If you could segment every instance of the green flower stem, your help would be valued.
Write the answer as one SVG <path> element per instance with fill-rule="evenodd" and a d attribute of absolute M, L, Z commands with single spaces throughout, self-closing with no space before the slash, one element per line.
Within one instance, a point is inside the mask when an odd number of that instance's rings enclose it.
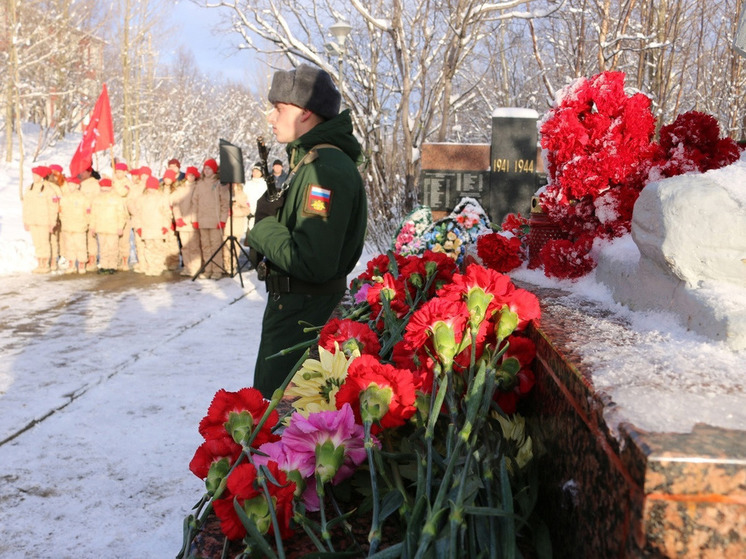
<path fill-rule="evenodd" d="M 319 508 L 321 523 L 320 529 L 321 537 L 325 542 L 329 551 L 334 551 L 333 545 L 327 522 L 325 506 L 325 491 L 324 484 L 321 479 L 320 475 L 316 474 L 316 490 L 319 500 Z"/>
<path fill-rule="evenodd" d="M 347 519 L 350 513 L 344 513 L 341 509 L 334 495 L 334 491 L 332 490 L 329 495 L 337 517 L 343 519 L 341 523 L 343 530 L 348 537 L 354 550 L 358 552 L 361 557 L 363 553 L 362 548 L 359 544 L 351 529 L 351 525 Z"/>
<path fill-rule="evenodd" d="M 458 535 L 460 530 L 466 526 L 464 515 L 464 492 L 467 486 L 467 477 L 469 473 L 474 454 L 473 452 L 467 452 L 465 461 L 461 473 L 459 481 L 459 488 L 457 493 L 455 502 L 451 503 L 450 523 L 449 556 L 452 559 L 457 559 L 459 552 L 459 540 Z"/>
<path fill-rule="evenodd" d="M 472 382 L 474 374 L 476 359 L 476 342 L 478 334 L 478 325 L 472 324 L 470 332 L 472 342 L 470 350 L 470 364 L 467 379 L 467 386 Z"/>
<path fill-rule="evenodd" d="M 445 397 L 448 386 L 447 377 L 442 375 L 442 382 L 438 384 L 437 380 L 441 377 L 440 370 L 440 366 L 436 364 L 434 370 L 434 390 L 437 386 L 437 392 L 434 399 L 431 396 L 430 409 L 427 426 L 425 433 L 425 439 L 427 451 L 427 466 L 426 484 L 425 488 L 428 501 L 430 500 L 431 494 L 432 483 L 433 447 L 434 431 Z"/>
<path fill-rule="evenodd" d="M 483 398 L 485 393 L 484 389 L 486 382 L 486 363 L 481 363 L 476 375 L 470 384 L 464 399 L 466 410 L 466 417 L 463 425 L 460 431 L 459 435 L 465 442 L 470 438 L 479 410 L 484 408 L 484 402 Z"/>
<path fill-rule="evenodd" d="M 370 544 L 369 555 L 372 555 L 376 552 L 381 539 L 380 512 L 380 501 L 373 452 L 374 444 L 372 440 L 371 433 L 372 422 L 368 420 L 364 422 L 364 438 L 369 467 L 371 483 L 372 509 L 372 513 L 371 526 L 368 539 Z"/>
<path fill-rule="evenodd" d="M 325 547 L 323 543 L 316 535 L 313 529 L 313 525 L 304 514 L 296 513 L 294 518 L 298 524 L 302 527 L 307 536 L 309 537 L 316 547 L 318 551 L 323 552 L 325 551 Z"/>
<path fill-rule="evenodd" d="M 262 487 L 265 499 L 267 502 L 271 517 L 272 525 L 274 530 L 275 542 L 279 559 L 285 559 L 285 553 L 278 519 L 277 518 L 276 511 L 272 497 L 268 485 L 264 466 L 257 469 L 257 480 L 260 486 Z"/>
<path fill-rule="evenodd" d="M 440 518 L 447 510 L 443 507 L 443 503 L 452 486 L 452 482 L 453 474 L 458 462 L 459 451 L 464 444 L 463 439 L 457 438 L 455 446 L 446 467 L 438 492 L 429 513 L 419 541 L 418 552 L 414 559 L 421 559 L 437 534 Z"/>

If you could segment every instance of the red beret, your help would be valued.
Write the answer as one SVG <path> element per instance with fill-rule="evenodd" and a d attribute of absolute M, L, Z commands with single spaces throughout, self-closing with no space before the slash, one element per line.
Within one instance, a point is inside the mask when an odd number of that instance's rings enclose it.
<path fill-rule="evenodd" d="M 39 166 L 32 168 L 32 173 L 37 175 L 43 178 L 47 177 L 50 173 L 51 172 L 49 168 L 44 166 Z"/>
<path fill-rule="evenodd" d="M 209 167 L 214 171 L 212 172 L 217 173 L 218 169 L 218 166 L 217 162 L 213 159 L 209 159 L 204 162 L 203 167 Z"/>
<path fill-rule="evenodd" d="M 104 177 L 99 180 L 99 185 L 102 187 L 111 187 L 112 183 L 111 179 Z"/>
<path fill-rule="evenodd" d="M 53 165 L 49 165 L 50 172 L 51 171 L 62 173 L 63 171 L 63 167 L 57 164 L 51 164 Z"/>
<path fill-rule="evenodd" d="M 157 178 L 151 175 L 152 176 L 149 176 L 146 182 L 146 188 L 151 189 L 158 189 L 160 185 L 160 184 Z"/>
<path fill-rule="evenodd" d="M 178 159 L 174 158 L 168 161 L 168 166 L 175 165 L 178 167 L 180 167 L 180 163 Z"/>
<path fill-rule="evenodd" d="M 152 175 L 152 172 L 150 168 L 146 166 L 139 168 L 139 171 L 142 176 L 143 174 L 148 175 Z"/>
<path fill-rule="evenodd" d="M 128 166 L 126 163 L 122 162 L 118 162 L 115 166 L 115 170 L 121 170 L 126 171 L 128 170 Z"/>
<path fill-rule="evenodd" d="M 169 179 L 172 181 L 176 180 L 176 175 L 175 171 L 171 169 L 168 169 L 164 172 L 163 179 Z"/>
<path fill-rule="evenodd" d="M 200 174 L 199 170 L 195 167 L 194 166 L 191 166 L 187 167 L 185 175 L 186 174 L 187 175 L 191 174 L 195 176 L 195 178 L 199 178 Z"/>

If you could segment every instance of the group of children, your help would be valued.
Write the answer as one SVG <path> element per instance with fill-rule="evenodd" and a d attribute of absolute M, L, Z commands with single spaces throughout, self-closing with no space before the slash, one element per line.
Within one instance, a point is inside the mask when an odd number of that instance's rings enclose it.
<path fill-rule="evenodd" d="M 23 195 L 23 223 L 32 238 L 37 264 L 34 273 L 47 273 L 65 268 L 64 272 L 82 274 L 95 270 L 105 275 L 129 269 L 130 255 L 134 248 L 136 259 L 133 271 L 156 277 L 167 270 L 180 270 L 181 275 L 194 276 L 204 267 L 199 277 L 218 280 L 237 266 L 235 250 L 230 242 L 220 246 L 229 234 L 242 239 L 253 211 L 242 184 L 220 184 L 216 159 L 206 159 L 201 170 L 190 166 L 182 173 L 178 159 L 171 159 L 161 179 L 153 176 L 150 168 L 129 169 L 127 163 L 117 162 L 110 177 L 99 177 L 90 166 L 77 177 L 65 177 L 60 165 L 40 166 L 32 168 L 33 182 Z"/>

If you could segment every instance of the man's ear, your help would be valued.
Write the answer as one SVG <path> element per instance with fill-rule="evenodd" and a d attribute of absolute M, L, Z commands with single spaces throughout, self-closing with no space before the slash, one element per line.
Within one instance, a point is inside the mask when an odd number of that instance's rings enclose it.
<path fill-rule="evenodd" d="M 311 111 L 307 109 L 303 109 L 303 111 L 300 118 L 301 122 L 305 122 L 310 118 L 311 118 L 314 113 Z"/>

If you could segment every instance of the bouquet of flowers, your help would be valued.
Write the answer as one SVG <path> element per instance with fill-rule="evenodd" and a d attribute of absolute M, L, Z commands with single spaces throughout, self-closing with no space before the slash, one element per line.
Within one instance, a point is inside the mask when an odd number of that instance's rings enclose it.
<path fill-rule="evenodd" d="M 613 238 L 629 231 L 634 202 L 644 186 L 654 151 L 655 118 L 650 109 L 650 98 L 640 93 L 629 96 L 624 92 L 624 72 L 604 72 L 591 78 L 580 78 L 563 90 L 557 103 L 548 113 L 541 126 L 542 146 L 546 155 L 549 183 L 539 197 L 543 211 L 570 236 L 571 240 L 553 240 L 548 242 L 541 253 L 541 259 L 545 266 L 545 274 L 562 278 L 575 278 L 583 275 L 596 265 L 588 254 L 594 238 Z"/>
<path fill-rule="evenodd" d="M 734 163 L 740 156 L 740 150 L 737 143 L 730 137 L 721 138 L 719 124 L 713 116 L 695 111 L 679 114 L 673 123 L 662 127 L 660 131 L 660 138 L 654 158 L 649 178 L 651 181 L 683 174 L 687 172 L 704 172 Z"/>
<path fill-rule="evenodd" d="M 485 211 L 475 199 L 466 197 L 462 199 L 447 217 L 434 222 L 429 207 L 418 208 L 404 220 L 395 238 L 392 249 L 395 254 L 406 256 L 411 255 L 421 255 L 427 251 L 446 254 L 459 265 L 463 264 L 467 247 L 476 241 L 477 237 L 489 229 L 490 225 L 489 219 Z"/>
<path fill-rule="evenodd" d="M 545 530 L 532 513 L 537 491 L 532 489 L 531 441 L 522 418 L 515 413 L 518 402 L 533 386 L 534 343 L 523 335 L 528 325 L 540 318 L 538 299 L 531 293 L 515 287 L 506 275 L 472 263 L 461 270 L 448 255 L 427 251 L 420 256 L 381 255 L 369 261 L 366 271 L 352 282 L 351 291 L 356 303 L 321 328 L 317 344 L 318 358 L 304 357 L 268 402 L 254 389 L 217 393 L 198 429 L 205 439 L 189 468 L 206 483 L 206 494 L 186 521 L 182 558 L 192 557 L 192 539 L 213 510 L 227 539 L 242 546 L 241 557 L 285 557 L 286 547 L 296 537 L 312 542 L 316 557 L 391 557 L 474 557 L 489 548 L 499 557 L 520 557 L 519 546 L 532 538 L 538 557 L 546 547 Z M 277 405 L 289 401 L 292 407 L 284 418 L 279 417 Z M 368 527 L 362 538 L 355 532 L 362 524 Z"/>
<path fill-rule="evenodd" d="M 546 155 L 549 183 L 540 195 L 540 204 L 547 216 L 565 232 L 570 239 L 549 240 L 540 253 L 546 276 L 573 279 L 583 276 L 596 266 L 590 252 L 595 239 L 612 239 L 630 231 L 634 203 L 647 182 L 688 172 L 702 172 L 733 163 L 741 155 L 737 145 L 731 138 L 721 138 L 718 123 L 712 116 L 694 111 L 679 115 L 673 123 L 661 128 L 659 143 L 653 141 L 656 123 L 649 98 L 641 93 L 627 95 L 624 90 L 624 72 L 604 72 L 591 78 L 580 78 L 565 88 L 541 125 L 542 146 Z"/>
<path fill-rule="evenodd" d="M 432 213 L 429 207 L 420 207 L 411 212 L 403 221 L 394 240 L 392 249 L 395 253 L 403 255 L 422 254 L 425 249 L 423 238 L 424 233 L 431 227 L 433 223 Z"/>
<path fill-rule="evenodd" d="M 501 226 L 501 231 L 493 232 L 486 232 L 478 236 L 476 243 L 478 260 L 489 268 L 502 273 L 506 273 L 520 266 L 527 257 L 527 235 L 530 228 L 527 219 L 519 214 L 510 214 L 506 216 Z"/>

